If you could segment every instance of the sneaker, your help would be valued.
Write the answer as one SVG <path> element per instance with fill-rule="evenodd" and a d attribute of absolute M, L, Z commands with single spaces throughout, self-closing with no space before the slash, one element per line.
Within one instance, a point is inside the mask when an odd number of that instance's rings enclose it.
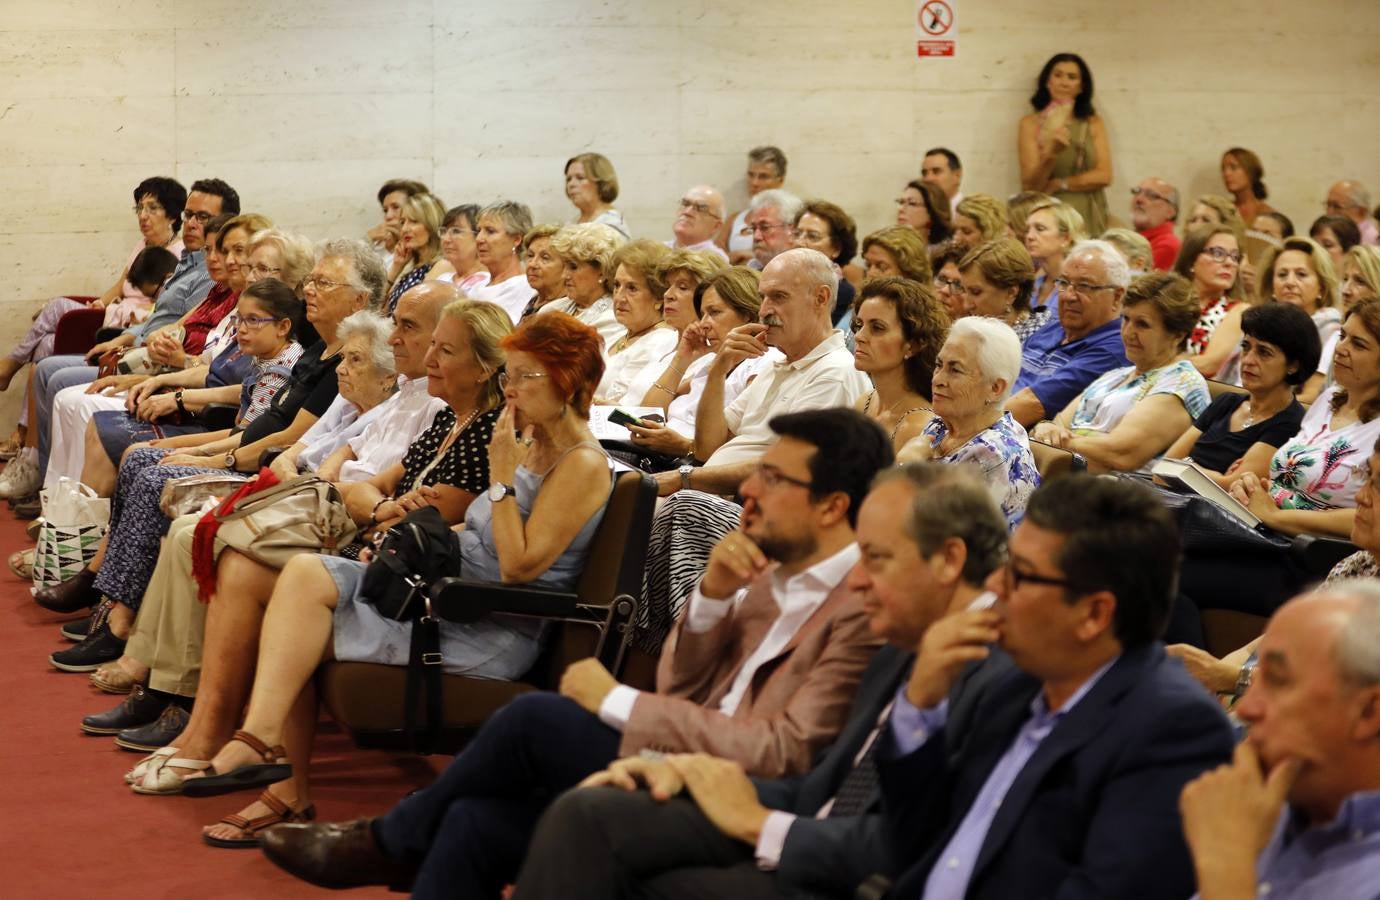
<path fill-rule="evenodd" d="M 93 671 L 106 662 L 118 660 L 123 654 L 127 642 L 114 636 L 106 617 L 101 617 L 98 626 L 93 622 L 94 630 L 73 647 L 50 655 L 50 663 L 59 670 L 76 673 Z"/>
<path fill-rule="evenodd" d="M 37 463 L 27 454 L 22 454 L 7 464 L 0 476 L 0 498 L 16 499 L 37 493 L 42 485 Z"/>
<path fill-rule="evenodd" d="M 172 702 L 167 702 L 168 695 L 160 694 L 166 706 L 156 721 L 142 726 L 121 731 L 115 739 L 116 745 L 127 750 L 143 752 L 151 752 L 171 745 L 187 726 L 190 717 L 188 712 L 181 704 L 186 701 L 182 698 L 173 698 Z"/>
<path fill-rule="evenodd" d="M 89 632 L 92 621 L 95 617 L 94 614 L 84 618 L 75 620 L 61 626 L 60 633 L 63 638 L 72 642 L 81 642 Z"/>
<path fill-rule="evenodd" d="M 156 721 L 169 703 L 167 696 L 147 689 L 144 685 L 136 685 L 123 702 L 106 712 L 89 715 L 83 718 L 80 727 L 84 733 L 96 735 L 117 735 L 127 729 L 142 727 Z"/>

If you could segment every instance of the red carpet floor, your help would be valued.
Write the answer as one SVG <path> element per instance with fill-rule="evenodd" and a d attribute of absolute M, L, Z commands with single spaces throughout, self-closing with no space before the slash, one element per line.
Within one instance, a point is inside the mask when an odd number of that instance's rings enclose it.
<path fill-rule="evenodd" d="M 0 633 L 5 637 L 0 657 L 0 857 L 0 896 L 9 900 L 89 898 L 112 900 L 205 900 L 212 898 L 321 897 L 333 895 L 290 878 L 264 859 L 258 850 L 218 850 L 202 843 L 199 829 L 250 802 L 250 793 L 205 799 L 138 796 L 122 784 L 122 776 L 141 756 L 116 748 L 110 739 L 82 735 L 77 724 L 84 715 L 110 708 L 122 699 L 91 688 L 85 675 L 58 672 L 46 662 L 49 652 L 68 645 L 57 633 L 64 619 L 34 605 L 25 584 L 0 565 Z M 317 819 L 332 822 L 381 812 L 406 793 L 431 781 L 449 758 L 408 756 L 358 750 L 335 725 L 323 725 L 313 762 Z M 20 522 L 0 502 L 0 550 L 5 555 L 29 545 Z M 349 892 L 346 896 L 362 898 L 395 896 L 381 888 Z"/>

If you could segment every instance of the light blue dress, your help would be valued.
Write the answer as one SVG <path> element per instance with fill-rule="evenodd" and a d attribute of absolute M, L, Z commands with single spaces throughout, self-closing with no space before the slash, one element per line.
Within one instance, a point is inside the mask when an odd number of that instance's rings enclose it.
<path fill-rule="evenodd" d="M 544 629 L 541 621 L 521 617 L 497 615 L 469 624 L 440 620 L 440 640 L 444 672 L 498 680 L 514 680 L 527 672 L 540 654 Z M 412 622 L 400 622 L 380 616 L 373 605 L 359 599 L 366 564 L 338 557 L 320 556 L 340 592 L 334 616 L 334 650 L 336 660 L 408 665 Z M 465 529 L 457 535 L 463 577 L 472 581 L 499 582 L 501 577 L 492 531 L 492 502 L 482 493 L 470 504 L 465 517 Z M 552 565 L 528 585 L 555 590 L 572 590 L 584 567 L 593 537 L 607 508 L 607 497 Z M 545 477 L 519 466 L 514 477 L 515 498 L 524 522 L 527 518 Z"/>

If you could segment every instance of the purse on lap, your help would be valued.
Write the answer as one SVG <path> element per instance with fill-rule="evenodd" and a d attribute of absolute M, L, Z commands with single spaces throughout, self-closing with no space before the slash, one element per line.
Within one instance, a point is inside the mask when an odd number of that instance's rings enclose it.
<path fill-rule="evenodd" d="M 276 569 L 281 569 L 291 557 L 303 553 L 321 553 L 332 555 L 352 540 L 357 530 L 335 486 L 314 475 L 303 475 L 239 498 L 231 505 L 228 498 L 207 514 L 220 524 L 214 538 L 252 559 Z"/>

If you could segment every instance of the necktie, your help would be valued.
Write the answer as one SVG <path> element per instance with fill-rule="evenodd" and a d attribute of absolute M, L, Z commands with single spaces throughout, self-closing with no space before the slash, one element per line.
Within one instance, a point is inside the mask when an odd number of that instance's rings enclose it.
<path fill-rule="evenodd" d="M 893 703 L 888 703 L 880 713 L 877 723 L 869 734 L 860 754 L 856 757 L 853 766 L 841 782 L 835 795 L 821 812 L 828 818 L 861 815 L 875 796 L 878 788 L 878 776 L 874 759 L 882 727 L 886 724 Z"/>

